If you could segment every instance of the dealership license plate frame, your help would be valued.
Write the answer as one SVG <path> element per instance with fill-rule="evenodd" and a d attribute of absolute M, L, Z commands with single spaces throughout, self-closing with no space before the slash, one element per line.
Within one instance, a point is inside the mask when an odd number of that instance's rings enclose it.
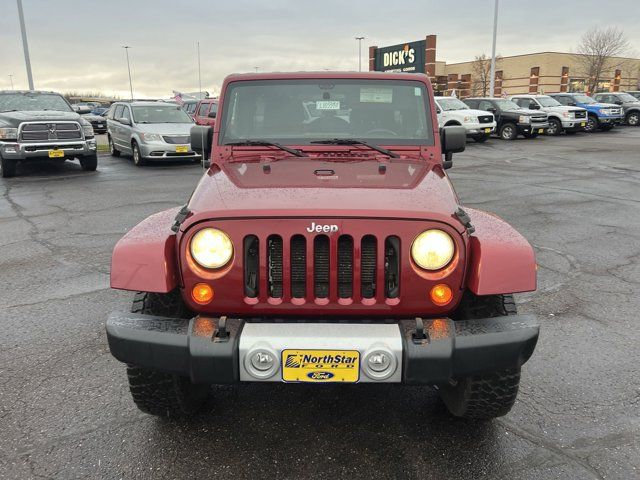
<path fill-rule="evenodd" d="M 312 383 L 357 383 L 360 378 L 360 352 L 357 350 L 329 349 L 285 349 L 281 351 L 282 371 L 282 381 L 287 382 Z M 342 365 L 338 362 L 303 363 L 304 355 L 318 356 L 335 355 L 340 355 L 347 356 L 351 361 Z"/>
<path fill-rule="evenodd" d="M 48 153 L 49 158 L 63 158 L 65 154 L 63 149 L 50 149 Z"/>
<path fill-rule="evenodd" d="M 176 153 L 188 153 L 189 147 L 186 145 L 180 145 L 176 146 Z"/>

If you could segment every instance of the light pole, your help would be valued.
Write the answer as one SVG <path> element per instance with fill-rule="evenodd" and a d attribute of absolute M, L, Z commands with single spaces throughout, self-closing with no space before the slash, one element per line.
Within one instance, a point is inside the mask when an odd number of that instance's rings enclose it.
<path fill-rule="evenodd" d="M 125 49 L 127 62 L 128 72 L 129 78 L 130 90 L 131 100 L 133 100 L 132 78 L 131 75 L 130 63 L 128 51 L 131 47 L 129 46 L 122 46 L 123 49 Z"/>
<path fill-rule="evenodd" d="M 9 75 L 11 86 L 11 90 L 14 90 L 13 78 L 13 74 L 9 74 L 8 77 Z"/>
<path fill-rule="evenodd" d="M 259 67 L 257 66 L 254 67 L 256 73 L 258 73 Z"/>
<path fill-rule="evenodd" d="M 493 35 L 492 50 L 492 54 L 490 68 L 490 97 L 494 97 L 495 77 L 496 50 L 497 25 L 498 17 L 498 8 L 499 0 L 495 0 L 494 13 Z"/>
<path fill-rule="evenodd" d="M 357 71 L 361 72 L 361 63 L 362 65 L 361 58 L 361 48 L 362 40 L 366 39 L 365 38 L 364 36 L 359 36 L 361 37 L 355 37 L 355 38 L 358 42 L 358 60 L 359 70 Z"/>
<path fill-rule="evenodd" d="M 23 46 L 26 67 L 29 86 L 29 90 L 34 90 L 34 86 L 32 73 L 29 53 L 26 30 L 25 25 L 23 9 L 22 4 L 22 0 L 17 0 L 19 19 L 21 30 Z"/>

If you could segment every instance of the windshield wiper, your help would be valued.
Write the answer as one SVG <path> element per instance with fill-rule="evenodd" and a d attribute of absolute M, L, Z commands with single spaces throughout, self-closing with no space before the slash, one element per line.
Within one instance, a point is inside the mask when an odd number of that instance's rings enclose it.
<path fill-rule="evenodd" d="M 383 148 L 376 145 L 371 144 L 361 140 L 355 139 L 337 138 L 332 139 L 312 141 L 310 143 L 314 144 L 337 145 L 362 145 L 372 149 L 390 157 L 395 158 L 399 158 L 399 155 L 389 150 Z"/>
<path fill-rule="evenodd" d="M 298 157 L 306 157 L 301 151 L 287 147 L 278 143 L 260 140 L 243 140 L 234 142 L 226 143 L 223 145 L 234 146 L 272 146 L 278 148 L 291 154 Z"/>

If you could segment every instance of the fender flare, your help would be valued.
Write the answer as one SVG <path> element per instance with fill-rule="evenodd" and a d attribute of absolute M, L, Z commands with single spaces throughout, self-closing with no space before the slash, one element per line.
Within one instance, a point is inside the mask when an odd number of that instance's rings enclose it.
<path fill-rule="evenodd" d="M 173 290 L 179 283 L 179 274 L 176 256 L 176 236 L 170 228 L 180 208 L 178 207 L 152 215 L 134 227 L 117 242 L 112 254 L 110 279 L 111 287 L 115 289 L 161 293 L 167 293 Z"/>
<path fill-rule="evenodd" d="M 524 237 L 506 222 L 500 218 L 482 211 L 464 207 L 476 231 L 469 238 L 469 270 L 466 283 L 468 289 L 477 295 L 492 295 L 524 292 L 536 290 L 537 267 L 533 248 Z"/>

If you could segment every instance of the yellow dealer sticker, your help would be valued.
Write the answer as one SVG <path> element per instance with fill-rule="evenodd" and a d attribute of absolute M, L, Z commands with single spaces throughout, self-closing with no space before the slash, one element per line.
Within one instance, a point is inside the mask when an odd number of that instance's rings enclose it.
<path fill-rule="evenodd" d="M 282 377 L 285 382 L 336 382 L 353 383 L 359 381 L 359 372 L 360 352 L 350 350 L 306 350 L 288 349 L 282 351 Z"/>
<path fill-rule="evenodd" d="M 178 145 L 180 146 L 176 146 L 176 152 L 179 153 L 187 153 L 188 151 L 188 146 L 186 145 Z"/>
<path fill-rule="evenodd" d="M 49 158 L 60 158 L 64 157 L 64 150 L 60 149 L 52 149 L 54 150 L 50 150 L 48 153 Z"/>

